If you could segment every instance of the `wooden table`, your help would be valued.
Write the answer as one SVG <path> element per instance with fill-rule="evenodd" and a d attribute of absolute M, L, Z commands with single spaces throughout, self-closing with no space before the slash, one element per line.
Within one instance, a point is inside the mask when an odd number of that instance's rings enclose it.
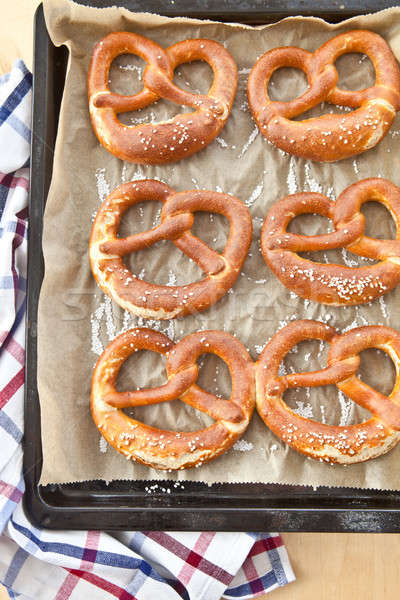
<path fill-rule="evenodd" d="M 400 597 L 400 536 L 388 534 L 324 534 L 312 533 L 300 534 L 292 533 L 283 535 L 297 578 L 296 582 L 274 592 L 272 596 L 260 596 L 259 600 L 270 597 L 276 600 L 310 600 L 316 597 L 320 600 L 396 600 Z M 40 0 L 0 0 L 2 18 L 0 22 L 0 75 L 8 71 L 16 58 L 22 57 L 28 67 L 32 69 L 32 40 L 33 14 Z M 9 596 L 0 588 L 0 600 Z"/>

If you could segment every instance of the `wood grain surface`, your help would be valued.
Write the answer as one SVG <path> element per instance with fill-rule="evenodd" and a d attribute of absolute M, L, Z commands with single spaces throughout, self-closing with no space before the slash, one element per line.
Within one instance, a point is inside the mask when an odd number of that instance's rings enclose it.
<path fill-rule="evenodd" d="M 310 533 L 300 534 L 292 533 L 283 535 L 297 579 L 294 583 L 275 591 L 271 595 L 259 596 L 259 600 L 270 598 L 277 600 L 309 600 L 316 598 L 324 600 L 397 600 L 400 596 L 400 536 L 388 534 L 326 534 Z M 32 69 L 33 15 L 39 0 L 0 0 L 1 15 L 0 24 L 0 74 L 7 72 L 16 58 L 23 58 L 28 67 Z M 0 587 L 0 600 L 8 598 L 8 594 Z"/>

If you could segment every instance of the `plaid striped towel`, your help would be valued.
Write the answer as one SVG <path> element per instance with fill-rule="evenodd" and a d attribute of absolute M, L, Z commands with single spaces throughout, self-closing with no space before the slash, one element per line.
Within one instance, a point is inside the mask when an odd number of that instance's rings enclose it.
<path fill-rule="evenodd" d="M 155 532 L 48 531 L 34 528 L 25 516 L 21 503 L 24 487 L 21 475 L 23 418 L 25 285 L 26 280 L 28 171 L 30 127 L 31 75 L 22 62 L 18 60 L 11 73 L 0 78 L 0 295 L 0 487 L 0 580 L 8 589 L 10 598 L 50 600 L 80 599 L 103 600 L 118 598 L 125 600 L 180 600 L 232 598 L 251 598 L 295 580 L 286 551 L 278 534 L 227 533 Z"/>

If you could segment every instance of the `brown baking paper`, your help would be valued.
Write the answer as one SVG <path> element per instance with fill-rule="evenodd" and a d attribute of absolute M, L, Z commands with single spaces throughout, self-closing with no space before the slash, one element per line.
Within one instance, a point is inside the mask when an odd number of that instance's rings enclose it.
<path fill-rule="evenodd" d="M 345 467 L 322 464 L 296 453 L 270 433 L 256 413 L 240 442 L 220 458 L 201 467 L 175 473 L 159 472 L 126 459 L 105 443 L 91 419 L 89 404 L 92 368 L 107 343 L 129 327 L 143 325 L 158 329 L 177 341 L 189 333 L 203 329 L 222 329 L 236 334 L 255 359 L 272 334 L 292 320 L 303 318 L 320 319 L 342 331 L 368 323 L 398 326 L 400 287 L 369 305 L 346 308 L 329 307 L 306 301 L 289 292 L 268 269 L 260 253 L 260 229 L 269 207 L 286 194 L 301 191 L 320 191 L 334 199 L 345 187 L 368 176 L 384 176 L 399 186 L 400 174 L 396 162 L 400 125 L 398 116 L 387 136 L 377 147 L 357 157 L 332 164 L 315 163 L 287 155 L 264 140 L 251 117 L 245 95 L 248 72 L 262 53 L 277 46 L 296 45 L 312 51 L 336 34 L 352 28 L 366 28 L 382 34 L 400 60 L 400 9 L 393 9 L 331 25 L 317 19 L 297 17 L 259 28 L 131 13 L 120 8 L 92 9 L 64 0 L 45 0 L 45 19 L 54 44 L 67 44 L 70 55 L 57 138 L 53 177 L 45 214 L 43 237 L 45 273 L 39 304 L 39 348 L 38 381 L 41 407 L 43 458 L 42 484 L 101 479 L 161 479 L 212 482 L 271 482 L 323 486 L 355 486 L 365 488 L 400 489 L 400 444 L 386 456 L 358 465 Z M 88 261 L 88 241 L 94 214 L 107 194 L 124 181 L 158 177 L 178 191 L 202 188 L 234 194 L 246 204 L 253 218 L 254 234 L 250 252 L 233 290 L 207 312 L 171 321 L 142 320 L 122 310 L 100 291 L 91 274 Z M 157 166 L 139 166 L 120 161 L 99 145 L 89 122 L 86 81 L 92 47 L 101 37 L 114 30 L 126 30 L 145 35 L 165 47 L 182 39 L 202 37 L 221 41 L 237 61 L 239 72 L 239 86 L 232 113 L 219 137 L 204 150 L 179 163 Z M 202 276 L 199 268 L 169 242 L 164 242 L 130 256 L 128 263 L 134 273 L 147 280 L 171 285 L 188 283 Z M 284 398 L 299 413 L 327 423 L 347 424 L 364 420 L 367 413 L 340 393 L 333 385 L 322 388 L 290 390 Z M 135 410 L 135 417 L 160 428 L 194 431 L 209 423 L 208 418 L 178 400 Z M 119 389 L 158 385 L 166 381 L 163 360 L 157 355 L 142 352 L 126 361 L 119 379 Z M 361 378 L 387 394 L 394 382 L 393 367 L 385 354 L 370 349 L 362 354 Z M 118 58 L 111 71 L 112 88 L 125 94 L 139 90 L 143 62 L 133 56 Z M 311 341 L 300 344 L 286 359 L 283 369 L 290 371 L 316 370 L 325 364 L 326 345 Z M 341 87 L 365 87 L 373 81 L 373 69 L 364 56 L 348 55 L 338 61 Z M 226 366 L 210 354 L 203 358 L 199 381 L 207 390 L 229 397 L 229 378 Z M 196 217 L 194 232 L 221 252 L 228 232 L 224 218 L 203 213 Z M 123 235 L 151 228 L 160 217 L 160 204 L 150 202 L 126 213 L 120 230 Z M 177 67 L 175 81 L 183 88 L 198 92 L 206 91 L 212 79 L 207 65 L 196 63 Z M 285 68 L 274 76 L 270 90 L 275 98 L 287 99 L 304 91 L 303 73 Z M 376 237 L 390 237 L 395 229 L 383 208 L 368 204 L 365 212 L 368 222 L 367 233 Z M 162 100 L 142 111 L 122 117 L 127 122 L 166 119 L 182 109 Z M 310 234 L 326 231 L 327 220 L 305 215 L 292 224 L 294 230 Z M 323 260 L 362 265 L 368 262 L 340 250 L 320 255 Z M 340 110 L 324 105 L 321 110 Z"/>

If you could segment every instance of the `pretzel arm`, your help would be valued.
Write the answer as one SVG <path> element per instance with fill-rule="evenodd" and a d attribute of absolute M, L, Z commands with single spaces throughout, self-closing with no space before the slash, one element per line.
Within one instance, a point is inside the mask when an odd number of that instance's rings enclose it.
<path fill-rule="evenodd" d="M 374 415 L 378 415 L 381 420 L 389 425 L 393 429 L 400 431 L 400 406 L 396 404 L 388 397 L 375 390 L 361 381 L 353 377 L 345 381 L 337 383 L 338 388 L 354 401 L 368 410 Z"/>
<path fill-rule="evenodd" d="M 159 241 L 166 239 L 174 239 L 190 228 L 193 223 L 193 216 L 189 213 L 182 213 L 164 221 L 158 226 L 150 230 L 146 231 L 123 238 L 107 241 L 100 246 L 100 250 L 105 253 L 115 254 L 123 256 L 135 251 L 148 247 Z"/>
<path fill-rule="evenodd" d="M 197 366 L 195 365 L 179 372 L 178 376 L 173 377 L 165 384 L 156 388 L 148 388 L 136 391 L 118 392 L 114 391 L 109 393 L 104 396 L 103 400 L 116 408 L 124 408 L 154 404 L 171 401 L 188 389 L 192 383 L 193 379 L 197 377 Z"/>
<path fill-rule="evenodd" d="M 363 236 L 362 240 L 358 240 L 348 245 L 347 249 L 357 254 L 376 260 L 387 260 L 394 263 L 400 264 L 400 241 L 396 240 L 384 240 L 371 238 L 367 236 Z"/>
<path fill-rule="evenodd" d="M 200 268 L 208 275 L 215 275 L 221 272 L 225 267 L 225 261 L 217 252 L 210 248 L 207 244 L 197 237 L 192 235 L 190 232 L 185 232 L 180 238 L 173 240 L 174 244 L 186 254 L 190 258 L 199 265 Z"/>
<path fill-rule="evenodd" d="M 229 420 L 233 422 L 237 422 L 243 419 L 243 414 L 240 408 L 235 403 L 222 399 L 216 397 L 216 396 L 205 391 L 195 384 L 194 384 L 184 396 L 184 401 L 198 410 L 202 411 L 215 420 Z"/>
<path fill-rule="evenodd" d="M 318 371 L 301 373 L 295 373 L 284 376 L 288 388 L 303 387 L 315 387 L 338 383 L 354 375 L 358 368 L 360 360 L 358 355 L 353 357 L 350 357 L 332 365 Z"/>
<path fill-rule="evenodd" d="M 282 249 L 289 250 L 293 252 L 304 252 L 334 249 L 341 246 L 346 246 L 351 242 L 355 240 L 354 233 L 348 229 L 342 230 L 320 235 L 306 235 L 287 233 L 277 233 L 266 238 L 269 249 Z"/>
<path fill-rule="evenodd" d="M 146 67 L 143 77 L 146 87 L 152 90 L 159 90 L 162 97 L 178 105 L 188 106 L 193 108 L 202 110 L 214 108 L 219 108 L 222 104 L 219 100 L 206 95 L 189 93 L 174 84 L 165 73 L 150 67 Z"/>
<path fill-rule="evenodd" d="M 94 94 L 91 98 L 91 102 L 94 108 L 110 108 L 114 110 L 116 114 L 138 110 L 148 106 L 159 99 L 159 96 L 155 93 L 147 89 L 145 89 L 139 93 L 132 96 L 127 96 L 108 91 L 101 91 Z"/>
<path fill-rule="evenodd" d="M 103 398 L 105 402 L 116 408 L 125 408 L 143 406 L 161 403 L 170 401 L 173 399 L 171 389 L 174 389 L 168 383 L 155 389 L 149 388 L 145 388 L 141 390 L 122 392 L 113 392 L 108 394 Z"/>

